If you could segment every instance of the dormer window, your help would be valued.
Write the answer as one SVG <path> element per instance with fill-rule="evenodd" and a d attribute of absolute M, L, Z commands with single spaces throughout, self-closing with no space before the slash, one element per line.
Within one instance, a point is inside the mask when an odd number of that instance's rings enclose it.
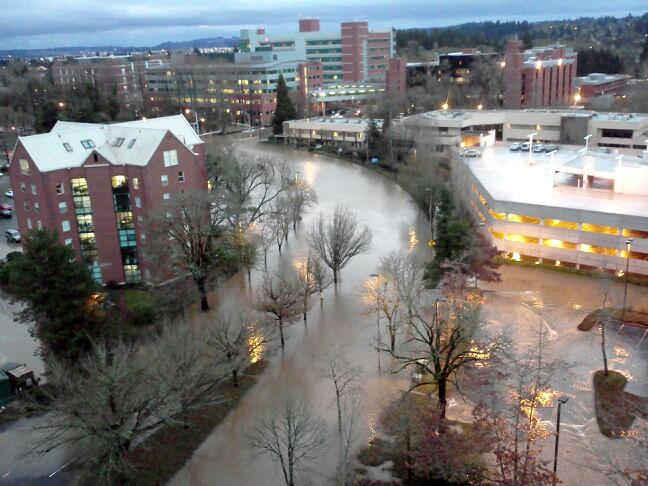
<path fill-rule="evenodd" d="M 95 147 L 95 143 L 90 139 L 86 140 L 82 140 L 81 143 L 82 146 L 87 149 L 91 149 Z"/>
<path fill-rule="evenodd" d="M 73 150 L 72 146 L 68 143 L 63 143 L 63 145 L 66 151 L 68 152 L 72 152 Z"/>
<path fill-rule="evenodd" d="M 121 147 L 121 146 L 125 140 L 123 137 L 117 137 L 113 142 L 112 146 L 115 147 Z"/>
<path fill-rule="evenodd" d="M 128 147 L 129 149 L 133 147 L 136 141 L 136 139 L 134 138 L 129 141 L 127 149 Z"/>

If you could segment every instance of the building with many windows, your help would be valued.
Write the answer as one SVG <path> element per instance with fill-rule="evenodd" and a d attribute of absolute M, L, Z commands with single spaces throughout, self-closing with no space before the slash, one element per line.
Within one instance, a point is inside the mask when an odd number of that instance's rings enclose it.
<path fill-rule="evenodd" d="M 142 104 L 142 88 L 146 69 L 150 67 L 161 66 L 166 59 L 166 54 L 160 53 L 156 54 L 146 54 L 115 56 L 98 56 L 57 59 L 52 63 L 51 70 L 54 84 L 67 89 L 80 89 L 84 83 L 90 83 L 106 93 L 115 93 L 121 106 L 126 107 L 133 105 L 138 106 Z"/>
<path fill-rule="evenodd" d="M 504 63 L 504 108 L 537 108 L 553 106 L 570 106 L 574 101 L 574 80 L 576 76 L 577 60 L 577 54 L 572 49 L 559 45 L 554 46 L 538 47 L 522 51 L 522 42 L 518 40 L 510 40 L 507 46 Z"/>
<path fill-rule="evenodd" d="M 149 213 L 181 191 L 207 188 L 206 164 L 202 141 L 182 115 L 108 125 L 58 122 L 49 133 L 19 137 L 9 168 L 19 230 L 24 235 L 34 228 L 46 228 L 58 231 L 60 242 L 72 247 L 83 262 L 87 264 L 96 282 L 139 282 L 144 276 L 145 265 L 142 256 L 142 247 L 146 237 L 144 224 Z"/>

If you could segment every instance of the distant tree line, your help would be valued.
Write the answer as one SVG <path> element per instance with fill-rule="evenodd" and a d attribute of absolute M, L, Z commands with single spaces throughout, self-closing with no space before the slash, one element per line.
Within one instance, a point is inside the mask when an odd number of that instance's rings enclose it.
<path fill-rule="evenodd" d="M 584 76 L 591 73 L 599 73 L 614 74 L 623 73 L 625 69 L 623 61 L 619 55 L 608 49 L 578 49 L 577 76 Z"/>

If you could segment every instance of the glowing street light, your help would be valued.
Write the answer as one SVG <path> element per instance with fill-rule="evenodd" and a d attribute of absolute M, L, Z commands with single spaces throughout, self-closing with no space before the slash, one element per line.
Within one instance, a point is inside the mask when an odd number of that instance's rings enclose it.
<path fill-rule="evenodd" d="M 58 107 L 60 108 L 64 108 L 65 104 L 63 101 L 61 101 L 57 103 Z"/>
<path fill-rule="evenodd" d="M 447 101 L 443 103 L 442 108 L 443 110 L 447 110 L 449 107 L 449 103 L 448 105 Z"/>
<path fill-rule="evenodd" d="M 624 315 L 626 310 L 627 292 L 628 277 L 629 269 L 629 262 L 630 258 L 631 246 L 634 238 L 628 238 L 625 243 L 627 248 L 626 261 L 626 270 L 624 276 L 624 290 L 623 309 L 622 311 Z"/>
<path fill-rule="evenodd" d="M 585 150 L 587 153 L 589 140 L 592 136 L 592 134 L 589 134 L 584 137 L 585 143 Z"/>
<path fill-rule="evenodd" d="M 500 63 L 500 67 L 503 68 L 507 67 L 506 66 L 506 62 L 505 61 L 501 61 Z"/>
<path fill-rule="evenodd" d="M 376 304 L 377 326 L 378 352 L 378 369 L 380 374 L 381 369 L 380 350 L 381 339 L 380 330 L 380 325 L 379 302 L 379 294 L 380 278 L 379 274 L 372 273 L 369 276 L 376 279 Z"/>
<path fill-rule="evenodd" d="M 581 100 L 582 98 L 580 94 L 580 93 L 576 93 L 574 97 L 574 100 L 577 105 Z"/>
<path fill-rule="evenodd" d="M 480 110 L 484 109 L 483 108 L 483 105 L 480 103 L 481 104 L 477 105 L 477 109 Z"/>

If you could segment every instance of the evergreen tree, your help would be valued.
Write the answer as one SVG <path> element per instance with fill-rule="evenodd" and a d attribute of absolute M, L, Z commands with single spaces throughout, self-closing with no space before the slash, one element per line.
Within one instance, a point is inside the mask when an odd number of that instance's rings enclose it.
<path fill-rule="evenodd" d="M 91 297 L 95 289 L 95 284 L 87 268 L 77 261 L 73 250 L 69 247 L 61 244 L 55 231 L 34 230 L 25 238 L 24 257 L 12 259 L 7 265 L 8 284 L 6 288 L 13 297 L 24 304 L 24 308 L 18 314 L 18 320 L 32 326 L 32 333 L 40 340 L 44 353 L 68 360 L 75 359 L 90 348 L 91 337 L 98 335 L 99 313 L 92 301 Z"/>
<path fill-rule="evenodd" d="M 366 132 L 366 136 L 368 147 L 368 151 L 370 156 L 376 155 L 378 156 L 382 155 L 383 142 L 382 141 L 382 133 L 377 124 L 375 119 L 371 118 L 368 123 Z"/>
<path fill-rule="evenodd" d="M 275 112 L 272 119 L 272 124 L 273 134 L 277 135 L 282 133 L 283 123 L 285 121 L 293 120 L 297 118 L 297 112 L 289 96 L 288 89 L 281 73 L 277 82 L 276 95 L 276 105 Z"/>
<path fill-rule="evenodd" d="M 452 196 L 447 188 L 443 187 L 439 194 L 439 207 L 436 218 L 437 237 L 435 247 L 435 256 L 432 262 L 428 264 L 425 275 L 426 282 L 431 286 L 436 286 L 445 272 L 444 264 L 456 260 L 466 250 L 471 247 L 472 240 L 469 222 L 457 216 Z"/>
<path fill-rule="evenodd" d="M 531 49 L 533 46 L 533 41 L 531 35 L 529 31 L 525 31 L 527 32 L 524 32 L 521 39 L 523 44 L 523 49 Z"/>

